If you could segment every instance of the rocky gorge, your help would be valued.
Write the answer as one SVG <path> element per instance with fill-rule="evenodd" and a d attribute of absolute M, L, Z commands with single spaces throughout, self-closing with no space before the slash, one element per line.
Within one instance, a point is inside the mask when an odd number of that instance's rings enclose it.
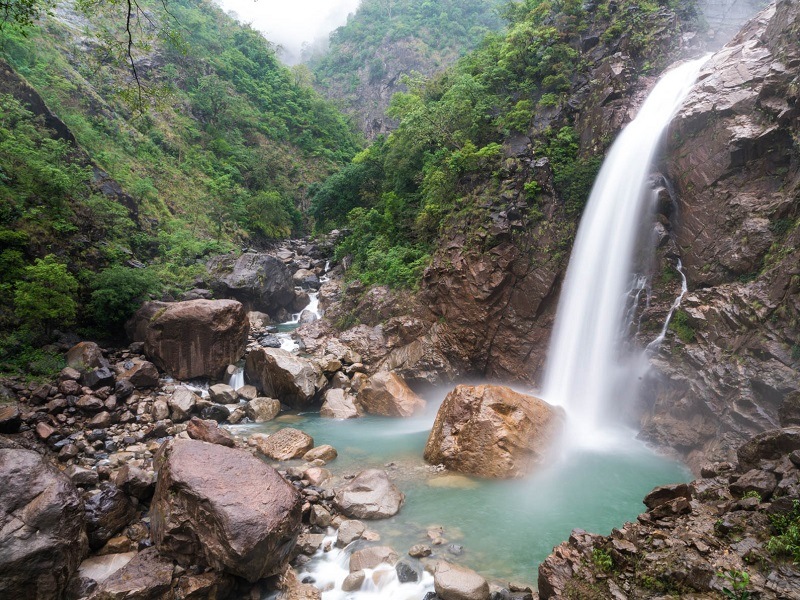
<path fill-rule="evenodd" d="M 656 488 L 644 498 L 645 513 L 603 536 L 577 529 L 540 564 L 537 585 L 493 578 L 464 566 L 457 532 L 434 527 L 421 531 L 419 543 L 398 545 L 376 524 L 413 508 L 407 480 L 421 477 L 464 493 L 480 479 L 522 478 L 548 461 L 566 417 L 534 395 L 560 290 L 573 223 L 552 184 L 552 169 L 524 136 L 505 145 L 504 180 L 488 213 L 487 248 L 475 252 L 473 222 L 442 240 L 417 292 L 400 292 L 347 280 L 346 259 L 330 268 L 332 241 L 290 240 L 267 252 L 247 251 L 211 258 L 196 286 L 177 301 L 148 301 L 127 324 L 130 345 L 102 348 L 93 342 L 64 339 L 60 344 L 68 365 L 54 381 L 3 380 L 0 390 L 0 507 L 0 595 L 16 598 L 314 598 L 407 585 L 408 596 L 443 600 L 521 598 L 798 598 L 797 529 L 800 523 L 800 357 L 798 347 L 798 68 L 800 5 L 783 0 L 763 11 L 710 60 L 672 127 L 657 182 L 660 192 L 648 299 L 633 308 L 636 344 L 648 348 L 672 314 L 672 323 L 648 356 L 650 367 L 636 396 L 635 427 L 642 439 L 685 460 L 698 480 Z M 623 125 L 653 79 L 638 76 L 624 55 L 598 46 L 592 81 L 578 82 L 586 104 L 560 107 L 580 123 L 581 143 L 588 148 Z M 351 445 L 317 444 L 302 418 L 311 413 L 328 423 L 368 421 L 411 423 L 430 409 L 438 409 L 424 448 L 425 467 L 397 458 L 377 469 Z M 532 176 L 543 191 L 538 202 L 549 218 L 534 222 L 524 215 L 522 182 Z M 346 561 L 342 577 L 327 580 L 319 564 Z M 443 383 L 448 393 L 438 408 L 430 385 Z M 687 55 L 700 47 L 688 34 L 680 46 Z M 481 385 L 452 385 L 477 374 Z M 495 384 L 513 380 L 523 392 Z"/>

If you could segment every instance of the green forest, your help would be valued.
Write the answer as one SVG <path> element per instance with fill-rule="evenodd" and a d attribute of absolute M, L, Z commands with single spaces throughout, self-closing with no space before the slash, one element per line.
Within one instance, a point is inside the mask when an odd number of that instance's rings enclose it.
<path fill-rule="evenodd" d="M 500 13 L 507 24 L 505 33 L 487 34 L 480 46 L 443 73 L 430 79 L 409 75 L 405 81 L 409 91 L 394 95 L 388 114 L 399 122 L 397 129 L 356 156 L 350 164 L 311 190 L 311 210 L 318 231 L 346 226 L 353 232 L 339 249 L 339 255 L 352 254 L 355 262 L 351 275 L 368 284 L 378 283 L 404 287 L 416 286 L 447 216 L 477 210 L 481 201 L 470 196 L 476 182 L 501 177 L 502 143 L 511 133 L 533 134 L 534 155 L 548 158 L 553 169 L 556 188 L 571 215 L 580 215 L 606 148 L 582 152 L 566 102 L 592 66 L 592 58 L 581 50 L 581 39 L 591 32 L 600 44 L 618 44 L 621 37 L 626 42 L 626 51 L 636 60 L 642 75 L 661 66 L 652 39 L 656 22 L 670 23 L 676 10 L 681 11 L 681 22 L 693 23 L 692 4 L 683 7 L 672 0 L 640 2 L 600 2 L 590 8 L 578 0 L 527 0 L 507 3 Z M 542 131 L 532 131 L 533 120 L 538 111 L 563 108 L 561 122 Z M 536 215 L 536 181 L 526 186 L 530 214 Z"/>
<path fill-rule="evenodd" d="M 134 27 L 136 73 L 119 47 L 121 14 L 115 5 L 97 5 L 88 20 L 81 11 L 62 7 L 34 25 L 6 23 L 0 32 L 0 57 L 28 81 L 74 136 L 78 146 L 56 134 L 9 92 L 0 96 L 0 273 L 0 328 L 15 333 L 3 337 L 0 358 L 27 365 L 24 349 L 33 341 L 42 341 L 54 326 L 117 327 L 147 295 L 172 294 L 190 288 L 204 258 L 246 244 L 260 244 L 309 231 L 310 223 L 304 212 L 308 187 L 340 169 L 363 147 L 363 140 L 343 115 L 278 61 L 275 48 L 258 32 L 235 22 L 210 2 L 188 0 L 170 3 L 168 12 L 157 2 L 141 4 L 151 12 Z M 102 182 L 109 178 L 120 185 L 125 202 L 101 192 Z M 58 280 L 67 282 L 51 298 L 36 294 L 37 281 L 45 286 Z M 35 304 L 59 304 L 58 311 L 43 320 L 35 318 Z M 81 38 L 88 51 L 75 53 L 74 40 Z"/>

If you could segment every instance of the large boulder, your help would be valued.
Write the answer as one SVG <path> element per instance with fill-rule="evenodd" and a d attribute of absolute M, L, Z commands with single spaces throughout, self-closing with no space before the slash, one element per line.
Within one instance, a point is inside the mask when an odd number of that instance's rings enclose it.
<path fill-rule="evenodd" d="M 295 408 L 303 408 L 312 402 L 316 394 L 325 383 L 325 379 L 321 369 L 315 362 L 292 354 L 282 349 L 266 348 L 257 348 L 249 353 L 246 361 L 245 372 L 248 381 L 252 382 L 265 394 Z"/>
<path fill-rule="evenodd" d="M 206 300 L 202 299 L 175 303 L 149 302 L 142 306 L 126 326 L 128 334 L 134 341 L 143 342 L 145 354 L 160 368 L 178 379 L 188 379 L 199 377 L 222 378 L 227 366 L 239 360 L 244 353 L 249 327 L 246 311 L 240 303 L 232 300 Z"/>
<path fill-rule="evenodd" d="M 354 396 L 341 389 L 332 389 L 325 392 L 324 401 L 320 410 L 320 415 L 324 417 L 338 419 L 348 419 L 360 417 L 361 413 Z"/>
<path fill-rule="evenodd" d="M 160 552 L 175 559 L 182 565 L 203 564 L 244 578 L 252 582 L 279 572 L 293 549 L 301 529 L 302 507 L 299 493 L 272 468 L 246 451 L 193 440 L 176 439 L 164 446 L 157 457 L 158 477 L 156 491 L 151 504 L 151 535 Z"/>
<path fill-rule="evenodd" d="M 383 371 L 375 374 L 368 379 L 358 392 L 357 401 L 366 412 L 372 414 L 393 417 L 408 417 L 424 410 L 427 402 L 414 393 L 399 376 L 392 372 Z"/>
<path fill-rule="evenodd" d="M 459 385 L 446 397 L 439 410 L 424 451 L 425 460 L 433 464 L 444 464 L 448 469 L 489 478 L 507 478 L 522 477 L 541 464 L 552 441 L 562 428 L 564 421 L 563 411 L 553 407 L 535 397 L 518 393 L 506 387 L 489 385 L 473 386 Z"/>
<path fill-rule="evenodd" d="M 288 269 L 281 261 L 267 254 L 245 253 L 240 256 L 230 255 L 215 257 L 208 261 L 207 268 L 210 280 L 210 286 L 217 296 L 233 298 L 241 302 L 250 311 L 259 311 L 275 316 L 280 309 L 289 307 L 293 302 L 295 297 L 294 286 Z"/>
<path fill-rule="evenodd" d="M 12 448 L 0 448 L 0 564 L 0 597 L 5 598 L 40 600 L 60 598 L 68 581 L 77 570 L 87 550 L 84 509 L 80 494 L 68 477 L 47 463 L 34 451 Z"/>
<path fill-rule="evenodd" d="M 441 561 L 436 566 L 434 574 L 434 586 L 437 596 L 443 600 L 488 600 L 490 593 L 488 584 L 484 578 L 474 571 L 461 566 Z"/>
<path fill-rule="evenodd" d="M 361 472 L 349 483 L 344 487 L 338 490 L 335 495 L 335 503 L 338 509 L 348 517 L 360 519 L 380 519 L 390 517 L 398 513 L 405 499 L 404 495 L 390 480 L 386 472 L 378 469 L 370 469 Z"/>
<path fill-rule="evenodd" d="M 101 367 L 108 367 L 108 362 L 104 357 L 101 349 L 95 342 L 80 342 L 71 348 L 67 353 L 65 359 L 68 367 L 75 369 L 83 373 L 88 372 Z"/>

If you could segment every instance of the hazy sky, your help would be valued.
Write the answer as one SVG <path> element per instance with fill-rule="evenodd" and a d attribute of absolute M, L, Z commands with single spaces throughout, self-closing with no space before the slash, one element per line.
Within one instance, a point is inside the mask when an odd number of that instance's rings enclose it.
<path fill-rule="evenodd" d="M 355 11 L 361 0 L 215 0 L 226 11 L 234 11 L 242 22 L 251 23 L 254 28 L 264 33 L 267 39 L 286 48 L 285 61 L 294 63 L 299 55 L 302 44 L 327 35 L 331 31 L 346 22 L 347 15 Z"/>

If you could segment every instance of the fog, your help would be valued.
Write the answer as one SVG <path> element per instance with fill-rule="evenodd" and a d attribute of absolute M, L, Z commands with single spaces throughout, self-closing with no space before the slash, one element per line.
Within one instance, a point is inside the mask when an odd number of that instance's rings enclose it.
<path fill-rule="evenodd" d="M 329 32 L 345 23 L 348 15 L 357 9 L 360 0 L 271 0 L 214 0 L 226 11 L 233 11 L 241 22 L 250 24 L 265 35 L 267 39 L 283 48 L 281 57 L 287 64 L 293 64 L 299 61 L 303 44 L 310 44 L 321 39 L 326 39 Z"/>

